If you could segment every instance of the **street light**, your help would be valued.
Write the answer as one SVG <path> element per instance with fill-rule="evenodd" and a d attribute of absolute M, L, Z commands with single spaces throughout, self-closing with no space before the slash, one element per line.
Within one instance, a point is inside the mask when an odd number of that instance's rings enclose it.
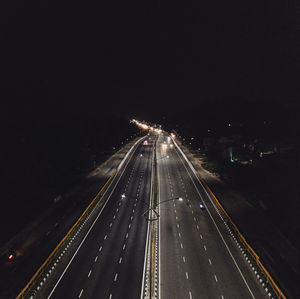
<path fill-rule="evenodd" d="M 183 198 L 181 197 L 174 197 L 176 198 L 171 198 L 160 202 L 155 206 L 152 208 L 147 209 L 142 215 L 144 216 L 147 221 L 153 221 L 158 220 L 158 217 L 160 217 L 159 213 L 156 211 L 155 210 L 156 207 L 166 202 L 171 201 L 177 200 L 181 202 L 183 201 Z M 153 211 L 156 217 L 155 218 L 151 218 L 151 215 L 150 218 L 147 218 L 146 216 L 148 212 L 151 212 L 149 211 Z"/>

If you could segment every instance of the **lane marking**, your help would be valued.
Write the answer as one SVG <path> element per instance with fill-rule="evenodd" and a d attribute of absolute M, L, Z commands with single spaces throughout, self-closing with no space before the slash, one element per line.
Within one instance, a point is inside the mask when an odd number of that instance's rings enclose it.
<path fill-rule="evenodd" d="M 200 234 L 200 238 L 203 239 L 202 236 L 202 234 Z"/>
<path fill-rule="evenodd" d="M 190 278 L 188 277 L 188 273 L 186 271 L 186 279 Z"/>
<path fill-rule="evenodd" d="M 214 274 L 215 281 L 218 282 L 217 276 L 215 275 Z"/>
<path fill-rule="evenodd" d="M 80 298 L 83 292 L 83 290 L 82 288 L 78 297 Z"/>
<path fill-rule="evenodd" d="M 209 257 L 208 261 L 209 259 L 209 264 L 212 265 L 212 263 Z"/>
<path fill-rule="evenodd" d="M 104 240 L 108 239 L 107 238 L 107 235 L 105 235 Z"/>
<path fill-rule="evenodd" d="M 112 223 L 110 223 L 110 227 L 112 227 Z"/>
<path fill-rule="evenodd" d="M 113 298 L 112 297 L 112 294 L 110 294 L 109 299 Z"/>
<path fill-rule="evenodd" d="M 125 250 L 126 246 L 126 244 L 123 245 L 123 250 Z"/>
<path fill-rule="evenodd" d="M 122 257 L 120 257 L 119 262 L 120 265 L 122 261 Z"/>
<path fill-rule="evenodd" d="M 192 299 L 192 295 L 190 290 L 189 292 L 189 295 L 190 299 Z"/>
<path fill-rule="evenodd" d="M 102 249 L 102 246 L 99 247 L 99 253 Z"/>
<path fill-rule="evenodd" d="M 179 232 L 179 236 L 181 239 L 181 234 Z"/>
<path fill-rule="evenodd" d="M 98 258 L 98 256 L 96 256 L 94 261 L 96 262 Z"/>
<path fill-rule="evenodd" d="M 199 230 L 199 226 L 197 224 L 197 230 Z"/>
<path fill-rule="evenodd" d="M 225 246 L 236 267 L 242 278 L 252 298 L 255 299 L 255 297 L 250 288 L 236 261 L 231 252 L 225 240 L 216 223 L 209 210 L 208 208 L 207 210 L 209 215 L 217 230 L 219 235 Z M 173 140 L 178 150 L 181 154 L 188 164 L 196 179 L 199 183 L 206 194 L 208 199 L 211 203 L 217 212 L 217 209 L 214 204 L 207 191 L 200 180 L 199 179 L 196 174 L 196 172 L 191 163 L 187 158 L 185 155 L 174 140 Z M 177 153 L 177 154 L 181 160 L 183 165 L 192 181 L 193 185 L 201 199 L 202 197 L 191 175 L 178 152 Z"/>
<path fill-rule="evenodd" d="M 205 244 L 204 247 L 205 252 L 207 250 Z"/>
<path fill-rule="evenodd" d="M 183 262 L 185 263 L 186 262 L 185 257 L 186 256 L 181 257 L 183 258 Z"/>
<path fill-rule="evenodd" d="M 116 281 L 118 276 L 118 273 L 116 273 L 114 279 L 114 281 Z"/>
<path fill-rule="evenodd" d="M 88 274 L 88 276 L 89 278 L 92 272 L 92 270 L 90 270 Z"/>
<path fill-rule="evenodd" d="M 181 247 L 183 250 L 183 244 L 181 242 Z"/>

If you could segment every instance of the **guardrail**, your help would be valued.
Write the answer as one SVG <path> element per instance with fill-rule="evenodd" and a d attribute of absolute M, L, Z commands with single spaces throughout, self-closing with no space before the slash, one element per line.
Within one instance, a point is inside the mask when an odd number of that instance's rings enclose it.
<path fill-rule="evenodd" d="M 44 262 L 16 298 L 18 299 L 25 298 L 33 298 L 43 285 L 46 281 L 61 259 L 76 237 L 80 231 L 100 199 L 100 198 L 111 181 L 116 174 L 117 171 L 115 171 L 106 182 L 76 222 Z"/>
<path fill-rule="evenodd" d="M 223 207 L 210 188 L 202 178 L 197 171 L 197 176 L 220 210 L 225 218 L 227 223 L 226 225 L 231 233 L 238 246 L 242 252 L 246 259 L 248 263 L 252 269 L 267 293 L 269 297 L 274 297 L 285 299 L 287 298 L 285 296 L 262 263 L 258 255 L 248 243 L 224 208 Z"/>

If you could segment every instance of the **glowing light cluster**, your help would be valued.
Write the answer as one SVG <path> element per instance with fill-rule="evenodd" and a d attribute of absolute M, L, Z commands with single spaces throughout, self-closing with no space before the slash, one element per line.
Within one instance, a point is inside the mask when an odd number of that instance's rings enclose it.
<path fill-rule="evenodd" d="M 133 118 L 130 122 L 135 124 L 140 128 L 144 130 L 150 130 L 155 132 L 159 134 L 163 131 L 162 130 L 158 128 L 156 128 L 153 126 L 151 126 L 145 123 L 138 121 L 134 119 Z"/>

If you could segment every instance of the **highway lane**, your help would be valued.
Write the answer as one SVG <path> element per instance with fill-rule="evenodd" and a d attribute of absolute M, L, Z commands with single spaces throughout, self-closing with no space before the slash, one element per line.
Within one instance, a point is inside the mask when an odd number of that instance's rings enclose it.
<path fill-rule="evenodd" d="M 152 140 L 148 140 L 148 146 L 139 145 L 129 161 L 123 174 L 112 193 L 106 205 L 70 264 L 63 274 L 56 274 L 57 279 L 54 285 L 46 289 L 50 291 L 46 297 L 51 298 L 140 298 L 143 274 L 146 239 L 148 224 L 142 215 L 145 210 L 150 199 L 153 145 Z M 45 291 L 39 295 L 44 298 Z M 86 237 L 82 234 L 81 238 Z"/>
<path fill-rule="evenodd" d="M 225 227 L 203 189 L 188 166 L 175 147 L 171 148 L 165 135 L 160 135 L 157 146 L 158 155 L 159 202 L 180 196 L 184 201 L 173 200 L 159 205 L 160 221 L 160 290 L 161 298 L 263 298 L 267 297 L 247 264 L 226 231 Z M 200 200 L 205 203 L 207 210 L 202 211 L 199 207 Z"/>

